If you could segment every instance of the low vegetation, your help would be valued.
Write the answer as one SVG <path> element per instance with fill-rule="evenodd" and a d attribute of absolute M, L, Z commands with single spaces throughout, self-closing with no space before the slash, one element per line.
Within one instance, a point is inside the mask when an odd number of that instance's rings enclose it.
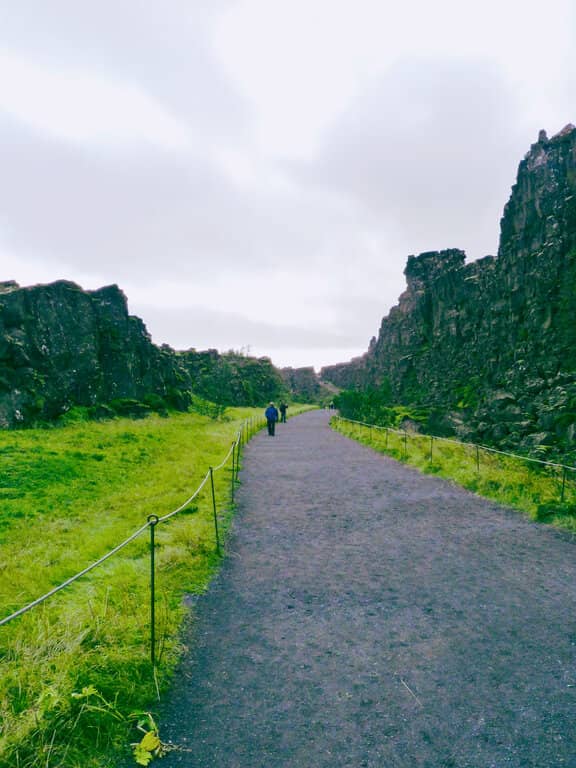
<path fill-rule="evenodd" d="M 260 406 L 268 401 L 288 398 L 293 399 L 294 393 L 289 392 L 278 370 L 267 357 L 255 358 L 239 352 L 220 353 L 215 350 L 198 351 L 189 350 L 185 352 L 177 352 L 176 357 L 179 363 L 188 373 L 194 384 L 194 392 L 212 402 L 230 405 Z"/>
<path fill-rule="evenodd" d="M 449 434 L 444 421 L 443 414 L 438 410 L 433 408 L 410 405 L 400 405 L 394 402 L 392 388 L 389 381 L 385 379 L 378 387 L 371 387 L 361 390 L 343 390 L 334 399 L 335 406 L 343 417 L 384 427 L 399 427 L 406 423 L 414 422 L 425 432 L 432 432 L 443 435 Z"/>
<path fill-rule="evenodd" d="M 502 455 L 484 448 L 406 430 L 364 425 L 341 419 L 333 419 L 332 424 L 337 431 L 396 459 L 410 464 L 427 473 L 436 475 L 452 480 L 478 494 L 526 512 L 535 520 L 548 522 L 576 533 L 576 471 L 539 463 L 524 458 Z"/>
<path fill-rule="evenodd" d="M 150 662 L 149 529 L 89 574 L 25 614 L 0 627 L 0 767 L 7 768 L 100 768 L 118 765 L 119 755 L 131 756 L 130 742 L 135 743 L 134 754 L 142 765 L 163 751 L 160 735 L 149 709 L 170 677 L 180 653 L 179 630 L 186 614 L 183 596 L 204 591 L 220 559 L 215 550 L 215 535 L 211 495 L 209 483 L 190 507 L 156 527 L 156 670 Z M 2 504 L 0 526 L 0 620 L 89 566 L 145 524 L 149 515 L 163 516 L 180 506 L 195 491 L 210 466 L 216 467 L 225 457 L 243 421 L 261 413 L 261 409 L 211 409 L 200 401 L 197 408 L 208 412 L 150 416 L 137 420 L 84 421 L 81 410 L 68 414 L 66 425 L 0 433 L 0 497 Z M 214 475 L 221 533 L 225 534 L 231 517 L 231 462 Z"/>

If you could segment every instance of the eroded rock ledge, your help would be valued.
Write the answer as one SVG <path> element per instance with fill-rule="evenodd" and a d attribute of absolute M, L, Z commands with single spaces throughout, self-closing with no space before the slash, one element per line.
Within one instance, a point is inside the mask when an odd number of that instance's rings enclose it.
<path fill-rule="evenodd" d="M 543 130 L 520 164 L 517 177 L 501 220 L 501 233 L 497 259 L 490 256 L 466 265 L 464 252 L 454 249 L 409 256 L 405 272 L 408 287 L 382 324 L 365 355 L 346 364 L 323 368 L 322 378 L 344 388 L 377 386 L 385 379 L 390 381 L 395 397 L 401 401 L 444 408 L 455 431 L 467 438 L 504 445 L 529 447 L 547 445 L 568 449 L 576 443 L 576 127 L 569 125 L 549 140 Z"/>

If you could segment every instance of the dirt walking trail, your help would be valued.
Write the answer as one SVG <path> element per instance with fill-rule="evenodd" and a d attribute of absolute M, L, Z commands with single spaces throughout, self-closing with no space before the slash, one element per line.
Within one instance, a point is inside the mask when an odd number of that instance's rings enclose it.
<path fill-rule="evenodd" d="M 424 768 L 576 768 L 576 544 L 572 538 L 438 479 L 422 475 L 330 430 L 328 412 L 314 411 L 279 424 L 275 438 L 261 433 L 246 447 L 239 494 L 239 510 L 223 568 L 207 594 L 196 601 L 189 656 L 184 662 L 161 716 L 162 736 L 188 749 L 163 758 L 162 768 Z"/>

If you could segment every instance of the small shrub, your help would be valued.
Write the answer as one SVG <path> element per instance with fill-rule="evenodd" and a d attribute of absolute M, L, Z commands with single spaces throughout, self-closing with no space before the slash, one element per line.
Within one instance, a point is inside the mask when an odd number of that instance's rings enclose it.
<path fill-rule="evenodd" d="M 109 406 L 117 415 L 135 418 L 142 418 L 149 414 L 151 410 L 150 406 L 137 400 L 129 398 L 119 398 L 114 400 L 110 401 Z"/>
<path fill-rule="evenodd" d="M 556 517 L 565 518 L 572 517 L 576 517 L 576 505 L 572 504 L 557 502 L 557 503 L 550 502 L 538 505 L 535 514 L 535 519 L 542 522 L 548 522 Z"/>

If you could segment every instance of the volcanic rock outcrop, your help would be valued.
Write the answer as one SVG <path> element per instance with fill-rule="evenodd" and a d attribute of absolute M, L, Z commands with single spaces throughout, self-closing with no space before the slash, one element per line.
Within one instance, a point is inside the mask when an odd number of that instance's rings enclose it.
<path fill-rule="evenodd" d="M 123 398 L 142 400 L 153 393 L 176 407 L 185 408 L 190 400 L 181 371 L 171 351 L 154 346 L 142 321 L 128 314 L 126 298 L 117 286 L 113 285 L 94 291 L 85 291 L 72 282 L 59 281 L 51 284 L 21 288 L 14 282 L 0 283 L 0 427 L 9 427 L 39 419 L 51 419 L 65 412 L 75 405 L 90 406 Z"/>
<path fill-rule="evenodd" d="M 287 397 L 288 393 L 280 373 L 268 358 L 256 358 L 232 352 L 222 354 L 214 349 L 202 351 L 192 349 L 177 353 L 178 360 L 189 376 L 191 380 L 194 393 L 212 402 L 224 405 L 260 406 L 269 401 Z"/>
<path fill-rule="evenodd" d="M 311 382 L 312 369 L 296 369 L 284 374 L 266 358 L 254 358 L 230 352 L 222 354 L 214 350 L 176 352 L 167 345 L 155 346 L 142 320 L 129 314 L 125 294 L 115 285 L 87 292 L 74 283 L 65 281 L 22 288 L 13 281 L 0 282 L 0 429 L 56 419 L 76 406 L 88 407 L 92 415 L 141 415 L 151 408 L 164 411 L 167 407 L 184 410 L 192 403 L 199 408 L 198 397 L 223 406 L 234 405 L 260 406 L 273 399 L 307 400 L 308 395 L 318 395 L 319 387 Z"/>
<path fill-rule="evenodd" d="M 445 409 L 455 431 L 468 438 L 509 446 L 570 448 L 576 441 L 576 127 L 569 125 L 549 140 L 543 130 L 520 164 L 517 178 L 502 218 L 498 254 L 466 265 L 464 252 L 454 249 L 409 256 L 405 271 L 407 286 L 398 303 L 383 320 L 377 338 L 373 339 L 365 355 L 346 364 L 323 368 L 321 377 L 343 388 L 379 387 L 386 380 L 398 401 Z"/>

